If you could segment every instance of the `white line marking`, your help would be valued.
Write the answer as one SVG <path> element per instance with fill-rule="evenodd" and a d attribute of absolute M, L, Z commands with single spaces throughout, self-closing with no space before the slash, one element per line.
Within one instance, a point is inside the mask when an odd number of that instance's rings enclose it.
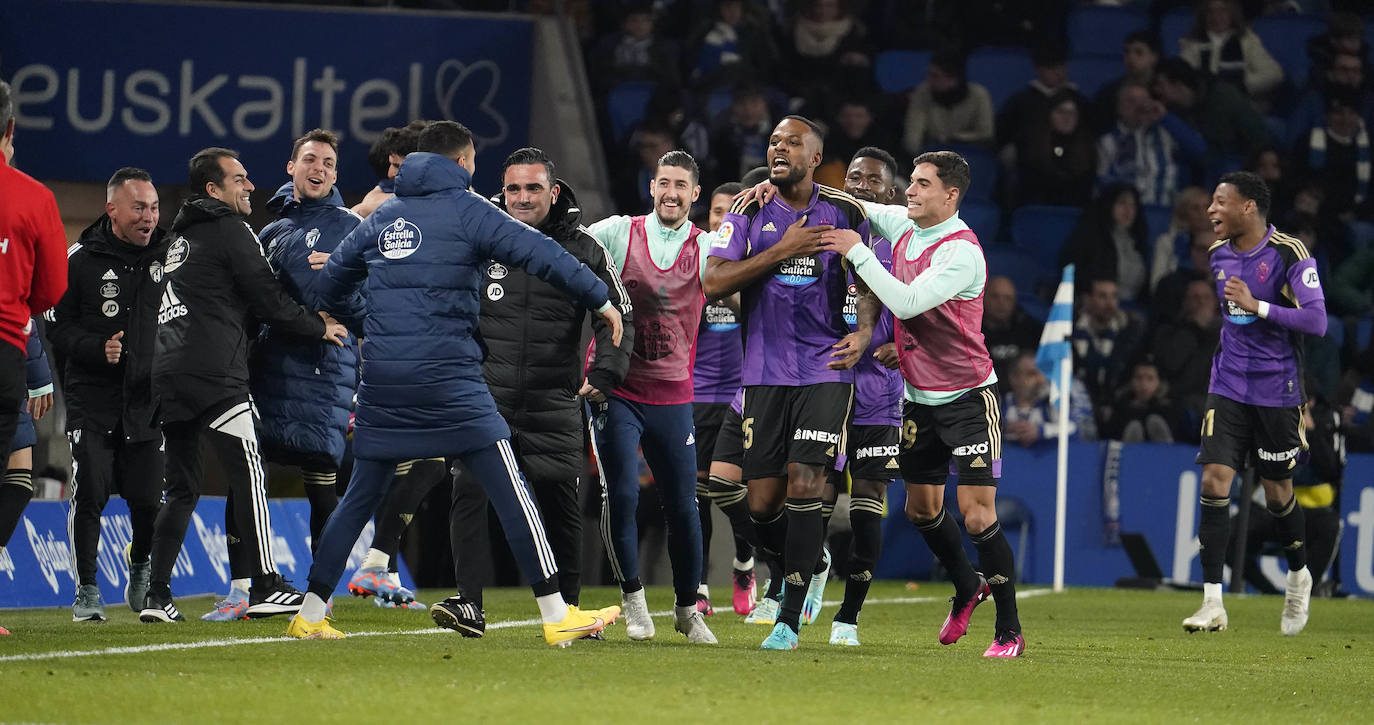
<path fill-rule="evenodd" d="M 295 638 L 284 636 L 202 640 L 188 642 L 116 647 L 80 651 L 68 650 L 0 656 L 0 662 L 35 661 L 96 656 L 139 654 L 155 652 L 237 646 L 241 645 L 299 641 Z M 423 629 L 352 632 L 346 633 L 348 638 L 409 635 L 455 634 L 452 630 L 435 627 Z M 873 599 L 865 602 L 865 606 L 872 605 L 926 603 L 945 601 L 946 597 L 898 597 Z M 541 619 L 500 621 L 488 624 L 486 629 L 490 630 L 540 625 Z M 1018 599 L 1044 595 L 1052 593 L 1052 589 L 1034 589 L 1017 592 Z M 655 618 L 673 617 L 673 612 L 668 610 L 650 613 Z M 822 602 L 824 606 L 839 606 L 840 600 Z"/>

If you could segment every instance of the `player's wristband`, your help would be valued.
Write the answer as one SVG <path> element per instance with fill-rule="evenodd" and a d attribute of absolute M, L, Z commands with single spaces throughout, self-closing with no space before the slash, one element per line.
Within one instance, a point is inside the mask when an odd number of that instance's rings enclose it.
<path fill-rule="evenodd" d="M 1258 304 L 1257 315 L 1261 318 L 1267 319 L 1270 311 L 1270 304 L 1266 301 L 1259 301 Z"/>

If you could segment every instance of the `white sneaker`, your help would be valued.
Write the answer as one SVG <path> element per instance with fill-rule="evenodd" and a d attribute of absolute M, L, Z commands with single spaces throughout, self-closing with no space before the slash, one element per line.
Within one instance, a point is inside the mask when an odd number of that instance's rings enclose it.
<path fill-rule="evenodd" d="M 690 643 L 697 644 L 717 644 L 718 640 L 705 623 L 702 613 L 694 606 L 688 607 L 675 607 L 675 630 L 685 635 Z"/>
<path fill-rule="evenodd" d="M 655 632 L 655 628 L 647 606 L 644 588 L 635 592 L 622 595 L 622 614 L 628 637 L 632 640 L 639 641 L 653 639 Z"/>
<path fill-rule="evenodd" d="M 1302 631 L 1308 621 L 1310 609 L 1310 598 L 1313 580 L 1309 570 L 1305 567 L 1295 572 L 1288 572 L 1284 605 L 1281 618 L 1281 633 L 1287 636 L 1296 635 Z"/>
<path fill-rule="evenodd" d="M 1183 620 L 1182 624 L 1185 631 L 1191 632 L 1202 631 L 1223 631 L 1227 628 L 1228 622 L 1227 614 L 1220 599 L 1205 598 L 1201 608 L 1191 616 Z"/>

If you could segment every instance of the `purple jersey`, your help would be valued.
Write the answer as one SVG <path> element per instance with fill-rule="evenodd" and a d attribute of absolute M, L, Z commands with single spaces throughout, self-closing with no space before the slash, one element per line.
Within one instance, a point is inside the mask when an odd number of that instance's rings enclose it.
<path fill-rule="evenodd" d="M 900 425 L 903 388 L 900 370 L 886 368 L 874 358 L 874 352 L 883 345 L 893 341 L 894 315 L 884 307 L 880 311 L 870 344 L 854 369 L 855 399 L 853 426 Z M 857 291 L 852 272 L 844 309 L 844 316 L 851 330 L 857 329 Z M 892 244 L 884 238 L 875 235 L 871 248 L 881 264 L 890 272 L 892 268 Z"/>
<path fill-rule="evenodd" d="M 741 372 L 743 361 L 743 344 L 739 316 L 728 307 L 707 302 L 705 306 L 698 335 L 694 375 L 694 403 L 729 403 L 740 388 Z"/>
<path fill-rule="evenodd" d="M 1272 317 L 1263 319 L 1226 300 L 1224 294 L 1225 282 L 1234 275 L 1246 283 L 1255 299 L 1269 302 L 1272 308 L 1307 308 L 1325 303 L 1314 260 L 1299 239 L 1279 232 L 1270 226 L 1262 243 L 1254 249 L 1243 253 L 1236 252 L 1228 239 L 1218 242 L 1211 247 L 1209 266 L 1221 306 L 1223 321 L 1220 345 L 1212 366 L 1209 391 L 1244 404 L 1269 407 L 1291 407 L 1303 404 L 1301 357 L 1301 334 L 1277 324 Z"/>
<path fill-rule="evenodd" d="M 849 332 L 843 313 L 848 277 L 843 257 L 830 251 L 782 261 L 772 272 L 752 282 L 741 291 L 745 346 L 742 385 L 803 386 L 828 382 L 853 383 L 853 370 L 828 370 L 833 345 Z M 797 211 L 777 197 L 761 208 L 757 201 L 737 204 L 724 219 L 709 254 L 734 262 L 756 254 L 778 243 L 787 228 L 805 214 L 808 226 L 827 225 L 858 231 L 864 243 L 869 244 L 869 224 L 861 204 L 842 191 L 815 184 L 807 208 Z"/>

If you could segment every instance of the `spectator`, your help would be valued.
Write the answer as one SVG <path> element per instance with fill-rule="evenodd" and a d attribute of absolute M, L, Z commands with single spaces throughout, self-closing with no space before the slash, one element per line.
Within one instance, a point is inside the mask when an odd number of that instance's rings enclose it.
<path fill-rule="evenodd" d="M 1047 112 L 1048 122 L 1037 124 L 1034 130 L 1023 135 L 1015 154 L 1017 165 L 1016 199 L 1018 204 L 1045 204 L 1075 206 L 1086 206 L 1091 200 L 1097 165 L 1095 140 L 1084 117 L 1084 107 L 1078 94 L 1071 90 L 1058 92 L 1050 99 Z"/>
<path fill-rule="evenodd" d="M 871 83 L 869 48 L 866 28 L 841 0 L 810 0 L 805 5 L 806 9 L 795 17 L 790 28 L 790 61 L 786 64 L 787 76 L 785 82 L 795 96 L 802 97 L 809 106 L 824 107 L 825 101 L 843 88 L 852 88 L 864 79 Z"/>
<path fill-rule="evenodd" d="M 1293 185 L 1283 153 L 1275 146 L 1267 146 L 1253 155 L 1247 164 L 1246 170 L 1256 173 L 1270 189 L 1272 198 L 1271 217 L 1285 219 L 1292 208 L 1294 193 Z"/>
<path fill-rule="evenodd" d="M 1368 68 L 1369 46 L 1365 39 L 1365 29 L 1358 14 L 1347 12 L 1334 12 L 1328 18 L 1328 29 L 1326 33 L 1312 37 L 1307 43 L 1307 52 L 1312 61 L 1311 73 L 1313 83 L 1318 82 L 1322 78 L 1329 78 L 1328 72 L 1338 63 L 1340 54 L 1348 54 L 1354 56 L 1360 63 L 1362 72 Z"/>
<path fill-rule="evenodd" d="M 1243 93 L 1229 84 L 1217 82 L 1202 76 L 1191 66 L 1179 58 L 1170 58 L 1159 63 L 1153 85 L 1154 93 L 1172 113 L 1177 115 L 1201 134 L 1206 144 L 1205 162 L 1210 176 L 1239 169 L 1244 158 L 1262 149 L 1270 140 L 1264 120 Z"/>
<path fill-rule="evenodd" d="M 621 210 L 641 211 L 650 208 L 651 202 L 649 193 L 651 180 L 659 158 L 664 154 L 674 150 L 674 140 L 670 131 L 665 126 L 645 124 L 632 135 L 630 144 L 634 152 L 634 165 L 622 172 L 620 182 L 616 184 L 617 204 Z"/>
<path fill-rule="evenodd" d="M 1009 378 L 1013 362 L 1021 355 L 1026 353 L 1035 354 L 1044 325 L 1029 315 L 1017 302 L 1017 291 L 1012 280 L 1004 275 L 989 278 L 985 290 L 982 326 L 985 341 L 999 380 Z"/>
<path fill-rule="evenodd" d="M 865 147 L 872 147 L 887 149 L 892 147 L 891 139 L 877 123 L 871 106 L 868 101 L 855 96 L 851 96 L 842 101 L 834 117 L 831 129 L 825 140 L 825 146 L 823 154 L 824 163 L 838 162 L 846 168 L 856 152 Z M 899 188 L 905 188 L 905 184 L 901 183 Z"/>
<path fill-rule="evenodd" d="M 751 169 L 765 165 L 769 138 L 774 126 L 767 101 L 762 90 L 756 87 L 746 86 L 737 90 L 724 123 L 713 130 L 709 144 L 716 166 L 717 177 L 724 181 L 736 180 Z M 647 201 L 648 185 L 661 154 L 652 159 L 644 158 L 646 170 L 644 194 Z"/>
<path fill-rule="evenodd" d="M 1051 385 L 1035 364 L 1034 351 L 1024 353 L 1015 358 L 1010 380 L 1010 390 L 1004 394 L 1001 407 L 1003 427 L 1006 437 L 1026 447 L 1045 441 L 1057 441 L 1059 434 L 1058 404 L 1051 404 Z M 1069 401 L 1069 416 L 1068 432 L 1071 440 L 1096 440 L 1096 429 L 1090 397 L 1080 380 L 1075 379 L 1072 383 Z"/>
<path fill-rule="evenodd" d="M 1192 277 L 1184 289 L 1182 306 L 1177 317 L 1161 324 L 1156 331 L 1151 347 L 1151 355 L 1159 374 L 1168 382 L 1174 398 L 1191 420 L 1200 421 L 1205 404 L 1213 357 L 1220 340 L 1221 322 L 1218 302 L 1211 278 L 1203 271 L 1191 271 Z M 1186 435 L 1179 437 L 1195 442 L 1198 438 L 1192 425 L 1183 428 Z"/>
<path fill-rule="evenodd" d="M 1067 49 L 1060 43 L 1049 42 L 1038 45 L 1032 55 L 1035 76 L 1026 87 L 1006 100 L 996 118 L 996 140 L 999 148 L 1018 148 L 1033 135 L 1038 135 L 1048 125 L 1051 107 L 1060 102 L 1062 96 L 1071 97 L 1080 107 L 1087 101 L 1069 80 L 1067 70 Z"/>
<path fill-rule="evenodd" d="M 1098 181 L 1100 186 L 1121 180 L 1134 184 L 1145 204 L 1160 205 L 1171 204 L 1184 172 L 1179 166 L 1178 156 L 1195 159 L 1205 153 L 1205 144 L 1201 136 L 1175 115 L 1169 114 L 1163 104 L 1152 98 L 1144 85 L 1131 81 L 1122 84 L 1118 92 L 1116 125 L 1098 139 Z"/>
<path fill-rule="evenodd" d="M 1350 92 L 1336 92 L 1327 97 L 1326 124 L 1313 128 L 1304 138 L 1300 138 L 1294 147 L 1293 166 L 1303 177 L 1320 179 L 1325 195 L 1322 211 L 1349 221 L 1356 211 L 1364 207 L 1370 198 L 1370 144 L 1364 123 L 1358 114 L 1356 97 Z"/>
<path fill-rule="evenodd" d="M 599 84 L 602 93 L 614 84 L 633 81 L 643 81 L 677 85 L 681 76 L 677 66 L 679 53 L 674 42 L 655 37 L 655 23 L 650 3 L 644 2 L 631 7 L 624 15 L 620 32 L 602 39 L 593 55 L 593 83 Z"/>
<path fill-rule="evenodd" d="M 904 126 L 903 146 L 912 156 L 935 146 L 953 143 L 976 145 L 990 145 L 994 136 L 994 122 L 991 98 L 986 88 L 978 84 L 968 82 L 965 76 L 965 59 L 957 53 L 941 52 L 932 58 L 925 81 L 913 91 L 909 101 Z"/>
<path fill-rule="evenodd" d="M 1134 366 L 1130 383 L 1119 391 L 1102 426 L 1102 435 L 1105 439 L 1121 441 L 1125 443 L 1152 442 L 1172 443 L 1175 439 L 1175 428 L 1177 424 L 1177 414 L 1171 401 L 1167 399 L 1168 383 L 1161 381 L 1159 372 L 1153 362 L 1143 361 Z"/>
<path fill-rule="evenodd" d="M 1285 140 L 1290 144 L 1308 133 L 1312 128 L 1326 125 L 1325 110 L 1330 95 L 1343 93 L 1351 95 L 1356 99 L 1356 109 L 1361 117 L 1367 119 L 1374 118 L 1374 94 L 1366 84 L 1365 62 L 1362 56 L 1352 52 L 1336 52 L 1326 69 L 1299 98 L 1292 113 L 1288 118 L 1287 127 L 1288 136 Z"/>
<path fill-rule="evenodd" d="M 777 50 L 765 28 L 754 21 L 746 12 L 742 0 L 716 0 L 714 15 L 709 26 L 691 45 L 695 64 L 692 71 L 692 81 L 699 87 L 713 88 L 732 81 L 758 81 L 769 77 L 777 57 Z"/>
<path fill-rule="evenodd" d="M 1197 6 L 1194 25 L 1190 32 L 1180 40 L 1180 56 L 1191 65 L 1209 76 L 1233 85 L 1253 98 L 1263 98 L 1284 81 L 1284 71 L 1264 47 L 1262 41 L 1247 25 L 1238 0 L 1200 0 Z"/>
<path fill-rule="evenodd" d="M 1080 281 L 1079 292 L 1087 291 L 1093 280 L 1107 279 L 1113 280 L 1123 300 L 1134 301 L 1147 295 L 1148 274 L 1145 263 L 1147 230 L 1137 191 L 1130 184 L 1118 183 L 1105 188 L 1092 206 L 1080 219 L 1060 253 L 1058 262 L 1060 267 L 1071 263 L 1076 265 L 1076 279 Z"/>
<path fill-rule="evenodd" d="M 1210 195 L 1201 187 L 1187 187 L 1180 192 L 1175 202 L 1169 228 L 1154 240 L 1150 266 L 1149 286 L 1153 298 L 1161 280 L 1179 270 L 1207 270 L 1205 252 L 1216 239 L 1207 211 L 1211 202 Z M 1195 244 L 1203 254 L 1200 260 L 1194 253 Z"/>
<path fill-rule="evenodd" d="M 1152 31 L 1142 29 L 1131 32 L 1125 41 L 1122 59 L 1125 73 L 1101 88 L 1094 99 L 1093 105 L 1094 111 L 1092 122 L 1100 129 L 1109 129 L 1115 124 L 1118 94 L 1122 86 L 1129 83 L 1135 83 L 1148 88 L 1153 80 L 1155 69 L 1161 57 L 1160 41 L 1158 35 Z"/>
<path fill-rule="evenodd" d="M 1336 268 L 1334 275 L 1328 282 L 1326 292 L 1332 314 L 1358 316 L 1368 316 L 1374 313 L 1374 247 L 1366 247 L 1353 254 Z"/>
<path fill-rule="evenodd" d="M 1120 309 L 1117 283 L 1109 278 L 1092 280 L 1089 291 L 1081 300 L 1080 307 L 1083 311 L 1076 321 L 1072 335 L 1074 355 L 1074 372 L 1083 382 L 1094 403 L 1095 409 L 1109 403 L 1113 392 L 1122 385 L 1130 365 L 1144 341 L 1145 328 L 1143 319 L 1137 314 Z"/>
<path fill-rule="evenodd" d="M 1371 345 L 1356 357 L 1354 366 L 1351 373 L 1353 391 L 1346 404 L 1341 407 L 1342 423 L 1342 431 L 1346 436 L 1348 448 L 1351 452 L 1374 453 L 1374 345 Z"/>

